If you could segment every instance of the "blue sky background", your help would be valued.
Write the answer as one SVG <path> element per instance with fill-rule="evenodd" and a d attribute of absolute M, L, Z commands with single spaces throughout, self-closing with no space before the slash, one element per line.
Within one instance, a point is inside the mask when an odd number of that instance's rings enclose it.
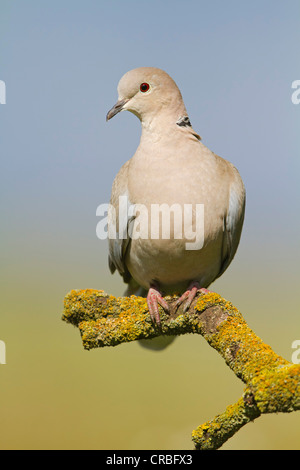
<path fill-rule="evenodd" d="M 298 290 L 299 286 L 300 177 L 300 106 L 292 103 L 292 81 L 300 79 L 299 46 L 300 40 L 300 2 L 295 0 L 229 1 L 120 1 L 70 0 L 46 2 L 30 0 L 0 0 L 0 79 L 5 81 L 7 90 L 6 105 L 0 105 L 1 283 L 0 338 L 7 344 L 7 366 L 0 366 L 0 407 L 4 424 L 0 430 L 0 448 L 121 448 L 191 448 L 190 433 L 194 427 L 213 417 L 240 396 L 242 387 L 220 359 L 199 337 L 182 337 L 165 353 L 153 355 L 133 343 L 111 350 L 83 351 L 76 331 L 60 321 L 63 298 L 70 289 L 92 287 L 121 296 L 124 289 L 120 277 L 110 275 L 107 264 L 107 243 L 96 239 L 96 207 L 109 200 L 112 182 L 121 165 L 132 156 L 139 142 L 140 125 L 135 116 L 125 112 L 106 124 L 105 114 L 117 100 L 117 82 L 126 71 L 139 66 L 155 66 L 166 70 L 180 87 L 193 126 L 210 149 L 233 162 L 242 175 L 247 191 L 246 219 L 240 247 L 231 268 L 211 287 L 239 307 L 251 327 L 280 354 L 291 360 L 291 342 L 300 338 Z M 226 448 L 300 448 L 294 432 L 299 424 L 298 414 L 263 417 L 228 443 Z M 188 397 L 191 389 L 197 391 L 198 404 L 184 404 L 178 413 L 178 397 Z M 86 413 L 79 413 L 76 404 L 88 402 Z M 93 403 L 105 403 L 105 412 L 95 411 Z M 117 422 L 122 422 L 117 438 L 114 431 Z M 194 378 L 196 366 L 200 377 Z"/>

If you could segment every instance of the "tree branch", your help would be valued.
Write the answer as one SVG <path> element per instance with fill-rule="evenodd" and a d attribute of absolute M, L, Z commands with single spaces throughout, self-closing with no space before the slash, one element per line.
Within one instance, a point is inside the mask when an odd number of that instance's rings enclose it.
<path fill-rule="evenodd" d="M 292 364 L 278 355 L 251 330 L 240 313 L 231 303 L 215 293 L 211 293 L 198 295 L 187 312 L 183 313 L 182 308 L 175 309 L 176 297 L 166 297 L 170 307 L 169 316 L 160 307 L 161 327 L 153 325 L 148 310 L 146 299 L 136 296 L 116 298 L 101 291 L 90 289 L 86 290 L 73 290 L 65 298 L 63 320 L 79 328 L 84 348 L 89 349 L 107 346 L 115 346 L 121 343 L 144 339 L 148 339 L 163 335 L 180 335 L 188 333 L 201 334 L 206 340 L 224 359 L 226 363 L 232 370 L 246 385 L 243 395 L 236 404 L 228 406 L 225 412 L 202 425 L 191 433 L 196 449 L 218 449 L 244 425 L 265 413 L 290 412 L 300 410 L 300 365 Z"/>

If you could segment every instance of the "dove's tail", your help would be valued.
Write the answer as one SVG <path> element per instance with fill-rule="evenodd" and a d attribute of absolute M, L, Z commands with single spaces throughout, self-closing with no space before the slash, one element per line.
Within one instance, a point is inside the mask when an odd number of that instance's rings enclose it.
<path fill-rule="evenodd" d="M 161 336 L 154 338 L 150 339 L 146 339 L 140 340 L 138 341 L 140 345 L 144 348 L 153 350 L 154 351 L 159 351 L 163 350 L 167 347 L 174 341 L 176 337 L 174 336 Z"/>

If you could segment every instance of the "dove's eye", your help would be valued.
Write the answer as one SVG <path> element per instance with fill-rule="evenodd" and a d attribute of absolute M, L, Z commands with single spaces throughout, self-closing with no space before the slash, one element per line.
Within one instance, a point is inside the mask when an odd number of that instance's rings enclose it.
<path fill-rule="evenodd" d="M 150 87 L 151 86 L 147 83 L 142 83 L 140 86 L 140 91 L 144 93 L 148 91 Z"/>

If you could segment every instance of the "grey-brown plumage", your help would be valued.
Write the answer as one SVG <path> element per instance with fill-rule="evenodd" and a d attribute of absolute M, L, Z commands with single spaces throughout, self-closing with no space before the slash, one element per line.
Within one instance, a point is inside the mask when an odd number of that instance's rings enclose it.
<path fill-rule="evenodd" d="M 166 308 L 161 294 L 178 292 L 182 294 L 187 290 L 197 293 L 195 286 L 206 288 L 226 270 L 233 258 L 238 246 L 243 224 L 245 204 L 245 189 L 241 178 L 236 168 L 228 161 L 216 155 L 203 144 L 199 135 L 193 130 L 180 92 L 176 84 L 166 72 L 156 68 L 144 67 L 127 72 L 121 79 L 118 86 L 119 98 L 117 104 L 107 113 L 107 120 L 122 110 L 132 111 L 140 120 L 142 125 L 142 133 L 140 143 L 133 157 L 123 165 L 113 183 L 111 202 L 117 212 L 116 227 L 119 223 L 118 216 L 119 200 L 120 196 L 126 196 L 130 204 L 142 204 L 151 212 L 151 204 L 178 204 L 183 208 L 185 204 L 191 205 L 204 204 L 204 238 L 203 248 L 196 250 L 186 250 L 186 243 L 192 241 L 185 238 L 176 239 L 176 234 L 183 229 L 175 224 L 172 228 L 169 240 L 160 239 L 110 239 L 109 244 L 109 265 L 112 272 L 117 269 L 129 285 L 129 292 L 134 293 L 141 289 L 148 294 L 148 305 L 153 318 L 159 323 L 157 302 Z M 135 229 L 136 217 L 125 215 L 121 225 L 126 226 L 129 233 Z M 141 84 L 148 85 L 147 91 L 141 91 Z M 193 220 L 193 229 L 197 228 Z"/>

